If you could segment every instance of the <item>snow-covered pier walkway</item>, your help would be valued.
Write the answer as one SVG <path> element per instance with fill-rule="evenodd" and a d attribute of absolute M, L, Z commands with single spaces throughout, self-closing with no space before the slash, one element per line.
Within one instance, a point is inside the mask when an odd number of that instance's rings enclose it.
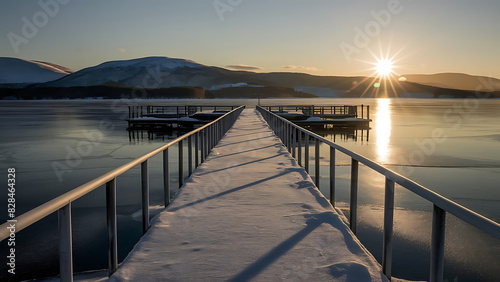
<path fill-rule="evenodd" d="M 291 280 L 324 281 L 329 280 L 354 281 L 387 281 L 378 263 L 361 244 L 349 229 L 344 220 L 331 206 L 318 190 L 304 169 L 298 165 L 256 110 L 248 109 L 243 111 L 234 125 L 212 151 L 206 161 L 197 168 L 167 208 L 153 219 L 150 228 L 112 276 L 110 280 L 157 281 L 173 280 L 178 281 L 216 281 L 227 280 L 238 281 L 253 280 L 262 281 Z"/>

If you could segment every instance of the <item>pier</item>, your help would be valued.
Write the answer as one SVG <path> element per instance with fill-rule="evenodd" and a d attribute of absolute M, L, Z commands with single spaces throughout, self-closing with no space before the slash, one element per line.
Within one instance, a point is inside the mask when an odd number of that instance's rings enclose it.
<path fill-rule="evenodd" d="M 245 281 L 254 278 L 261 281 L 274 281 L 284 279 L 323 281 L 341 277 L 361 281 L 386 281 L 380 266 L 358 241 L 347 225 L 347 220 L 333 209 L 327 199 L 323 197 L 305 170 L 296 162 L 260 115 L 253 108 L 244 111 L 234 125 L 213 149 L 206 161 L 197 168 L 168 207 L 154 219 L 147 232 L 111 278 L 111 280 L 138 280 L 146 278 L 159 281 L 171 278 L 182 281 L 222 280 Z M 304 264 L 315 266 L 310 269 L 303 269 Z"/>
<path fill-rule="evenodd" d="M 386 281 L 392 277 L 392 261 L 395 189 L 406 189 L 431 203 L 433 207 L 430 249 L 429 281 L 443 281 L 446 214 L 452 215 L 495 239 L 500 240 L 500 224 L 470 210 L 391 170 L 291 122 L 280 116 L 261 107 L 244 110 L 243 106 L 226 112 L 217 118 L 134 160 L 65 193 L 13 219 L 16 223 L 16 233 L 54 213 L 58 212 L 58 225 L 45 227 L 56 230 L 59 246 L 60 281 L 73 281 L 72 203 L 97 189 L 105 188 L 106 220 L 108 247 L 108 274 L 112 280 L 220 280 L 243 281 L 251 279 L 269 281 L 285 279 L 294 280 L 317 280 Z M 378 263 L 356 238 L 360 164 L 385 177 L 383 219 L 382 260 Z M 142 230 L 144 235 L 122 263 L 118 262 L 117 209 L 117 178 L 136 166 L 140 167 L 142 216 Z M 163 194 L 165 209 L 150 221 L 149 194 L 149 159 L 157 155 L 163 156 Z M 336 154 L 343 154 L 351 159 L 350 192 L 348 219 L 336 208 Z M 319 190 L 321 176 L 328 180 L 330 198 L 326 199 Z M 0 240 L 5 241 L 10 235 L 8 222 L 0 225 Z M 172 174 L 177 174 L 180 190 L 171 198 Z M 320 144 L 327 147 L 328 156 L 321 155 Z M 173 159 L 179 163 L 174 172 L 169 163 Z M 319 165 L 322 157 L 329 165 Z"/>

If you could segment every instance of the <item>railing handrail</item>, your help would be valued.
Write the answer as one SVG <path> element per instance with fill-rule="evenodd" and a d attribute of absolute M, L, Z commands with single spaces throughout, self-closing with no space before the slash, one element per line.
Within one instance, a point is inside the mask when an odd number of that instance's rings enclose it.
<path fill-rule="evenodd" d="M 465 207 L 435 192 L 396 172 L 361 155 L 351 151 L 331 141 L 326 139 L 315 133 L 296 125 L 288 120 L 277 115 L 261 107 L 256 106 L 268 112 L 288 124 L 289 124 L 302 132 L 340 151 L 368 167 L 369 167 L 397 183 L 401 186 L 429 201 L 444 210 L 477 228 L 498 239 L 500 239 L 500 224 Z"/>
<path fill-rule="evenodd" d="M 258 106 L 270 111 L 301 111 L 306 115 L 316 116 L 336 114 L 347 115 L 355 115 L 355 117 L 364 119 L 366 114 L 366 119 L 370 120 L 370 106 L 363 104 L 353 105 L 339 104 L 333 105 L 335 104 L 323 105 L 316 106 L 318 105 L 260 105 Z"/>
<path fill-rule="evenodd" d="M 158 154 L 185 139 L 207 128 L 229 115 L 245 107 L 246 106 L 240 106 L 209 123 L 185 134 L 166 144 L 142 156 L 107 173 L 65 193 L 19 216 L 11 220 L 16 220 L 16 233 L 36 222 L 57 211 L 68 204 L 76 200 L 94 190 L 104 185 L 118 176 Z M 9 224 L 8 222 L 0 225 L 0 242 L 9 237 L 10 232 L 7 228 Z"/>
<path fill-rule="evenodd" d="M 335 208 L 335 155 L 337 150 L 350 157 L 351 161 L 350 196 L 349 205 L 349 226 L 353 233 L 356 234 L 357 218 L 359 170 L 359 162 L 385 176 L 384 208 L 382 260 L 381 264 L 383 273 L 390 279 L 392 268 L 392 253 L 394 242 L 393 238 L 394 228 L 394 203 L 395 183 L 433 203 L 430 261 L 430 271 L 429 282 L 443 281 L 444 266 L 445 226 L 447 212 L 495 238 L 500 240 L 500 224 L 460 205 L 439 194 L 434 192 L 419 184 L 359 154 L 355 153 L 297 125 L 257 105 L 258 110 L 262 113 L 264 118 L 282 141 L 294 158 L 298 155 L 298 164 L 302 166 L 302 133 L 305 138 L 305 157 L 304 168 L 309 173 L 309 138 L 314 137 L 315 163 L 315 185 L 320 188 L 320 142 L 324 143 L 330 147 L 330 175 L 329 179 L 330 189 L 330 202 Z"/>

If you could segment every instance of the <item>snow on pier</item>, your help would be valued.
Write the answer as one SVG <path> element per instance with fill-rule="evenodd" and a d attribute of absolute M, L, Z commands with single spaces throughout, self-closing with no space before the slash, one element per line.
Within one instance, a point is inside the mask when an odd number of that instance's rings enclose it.
<path fill-rule="evenodd" d="M 138 281 L 150 280 L 203 281 L 227 280 L 242 281 L 253 279 L 260 281 L 293 280 L 321 281 L 334 279 L 345 281 L 387 281 L 379 265 L 348 228 L 345 218 L 337 213 L 317 189 L 308 174 L 295 161 L 256 111 L 250 109 L 243 111 L 233 127 L 212 151 L 206 161 L 197 168 L 167 208 L 153 219 L 150 228 L 111 277 L 111 281 L 129 280 Z"/>

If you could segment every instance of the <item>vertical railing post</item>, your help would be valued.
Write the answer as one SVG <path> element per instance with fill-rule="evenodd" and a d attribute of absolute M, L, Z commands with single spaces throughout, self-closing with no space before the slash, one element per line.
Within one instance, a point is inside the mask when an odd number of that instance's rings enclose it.
<path fill-rule="evenodd" d="M 212 126 L 208 126 L 207 128 L 208 132 L 208 151 L 212 151 L 211 150 L 213 147 L 213 141 L 212 130 Z"/>
<path fill-rule="evenodd" d="M 148 163 L 148 159 L 141 164 L 142 196 L 142 225 L 143 235 L 149 228 L 149 178 Z"/>
<path fill-rule="evenodd" d="M 352 159 L 351 164 L 351 179 L 350 200 L 350 228 L 354 234 L 356 234 L 356 230 L 357 208 L 357 201 L 358 179 L 358 161 L 354 159 Z"/>
<path fill-rule="evenodd" d="M 306 173 L 307 171 L 309 174 L 309 158 L 310 160 L 309 153 L 309 138 L 310 138 L 309 134 L 305 133 L 305 156 L 304 161 Z"/>
<path fill-rule="evenodd" d="M 117 249 L 117 224 L 116 201 L 116 178 L 106 183 L 106 202 L 107 222 L 108 244 L 108 275 L 111 276 L 117 269 L 118 262 Z"/>
<path fill-rule="evenodd" d="M 296 131 L 295 127 L 291 125 L 291 133 L 290 131 L 291 139 L 291 143 L 292 157 L 295 158 L 296 158 L 296 153 L 295 149 L 296 145 Z"/>
<path fill-rule="evenodd" d="M 205 151 L 204 154 L 205 156 L 205 160 L 208 156 L 208 154 L 210 150 L 209 137 L 209 128 L 206 128 L 204 131 L 204 137 L 205 149 L 204 147 Z"/>
<path fill-rule="evenodd" d="M 330 180 L 330 202 L 333 207 L 335 207 L 335 167 L 336 163 L 335 160 L 335 148 L 331 147 L 330 148 L 330 176 L 329 174 Z"/>
<path fill-rule="evenodd" d="M 395 182 L 386 177 L 385 186 L 385 193 L 384 216 L 383 249 L 382 263 L 382 267 L 383 273 L 388 277 L 386 278 L 391 279 L 392 261 L 393 237 L 393 228 L 394 206 L 394 192 Z"/>
<path fill-rule="evenodd" d="M 198 167 L 199 163 L 199 132 L 195 133 L 195 168 Z"/>
<path fill-rule="evenodd" d="M 282 120 L 280 120 L 280 121 L 282 125 L 282 140 L 285 145 L 286 148 L 287 144 L 286 146 L 287 143 L 287 137 L 286 139 L 287 135 L 286 136 L 287 132 L 287 127 L 286 123 Z"/>
<path fill-rule="evenodd" d="M 205 152 L 204 135 L 204 130 L 203 130 L 199 132 L 201 134 L 200 141 L 200 153 L 201 163 L 203 163 L 205 158 L 204 154 Z"/>
<path fill-rule="evenodd" d="M 217 133 L 218 129 L 217 131 L 218 124 L 216 123 L 215 123 L 212 125 L 213 129 L 213 143 L 212 148 L 214 148 L 216 146 L 217 142 Z"/>
<path fill-rule="evenodd" d="M 291 128 L 290 124 L 286 123 L 287 131 L 287 147 L 290 154 L 291 152 Z"/>
<path fill-rule="evenodd" d="M 286 148 L 290 153 L 289 144 L 289 134 L 288 130 L 289 130 L 288 124 L 284 122 L 284 143 Z"/>
<path fill-rule="evenodd" d="M 192 147 L 192 136 L 191 134 L 188 138 L 188 175 L 190 176 L 192 174 L 193 168 L 193 164 Z"/>
<path fill-rule="evenodd" d="M 316 139 L 315 137 L 315 183 L 317 188 L 319 189 L 320 185 L 320 146 L 319 139 Z"/>
<path fill-rule="evenodd" d="M 298 162 L 299 166 L 302 166 L 302 132 L 299 128 L 297 131 L 298 145 L 298 153 L 297 151 L 298 157 Z"/>
<path fill-rule="evenodd" d="M 179 189 L 184 184 L 183 181 L 183 140 L 180 140 L 178 143 L 178 173 L 179 181 L 178 179 L 179 185 Z"/>
<path fill-rule="evenodd" d="M 73 267 L 72 244 L 72 231 L 71 208 L 71 202 L 68 202 L 68 204 L 60 209 L 59 209 L 58 213 L 59 253 L 60 279 L 65 282 L 69 281 L 73 281 Z"/>
<path fill-rule="evenodd" d="M 446 212 L 442 209 L 435 205 L 434 204 L 433 211 L 432 231 L 431 252 L 431 256 L 430 275 L 429 282 L 439 282 L 443 281 L 444 265 L 444 256 L 445 234 L 445 230 Z"/>
<path fill-rule="evenodd" d="M 170 202 L 170 182 L 169 161 L 169 154 L 168 152 L 169 148 L 166 148 L 163 152 L 163 172 L 164 192 L 164 204 L 166 208 L 169 204 Z"/>
<path fill-rule="evenodd" d="M 211 125 L 209 127 L 209 139 L 210 145 L 209 150 L 210 148 L 209 152 L 210 151 L 213 149 L 214 145 L 214 127 L 215 126 Z"/>
<path fill-rule="evenodd" d="M 275 117 L 272 118 L 274 119 L 276 123 L 275 127 L 276 125 L 276 131 L 275 129 L 276 134 L 281 141 L 283 141 L 282 134 L 282 130 L 281 121 L 279 120 Z"/>
<path fill-rule="evenodd" d="M 216 123 L 216 144 L 217 144 L 221 137 L 221 130 L 220 121 Z"/>

